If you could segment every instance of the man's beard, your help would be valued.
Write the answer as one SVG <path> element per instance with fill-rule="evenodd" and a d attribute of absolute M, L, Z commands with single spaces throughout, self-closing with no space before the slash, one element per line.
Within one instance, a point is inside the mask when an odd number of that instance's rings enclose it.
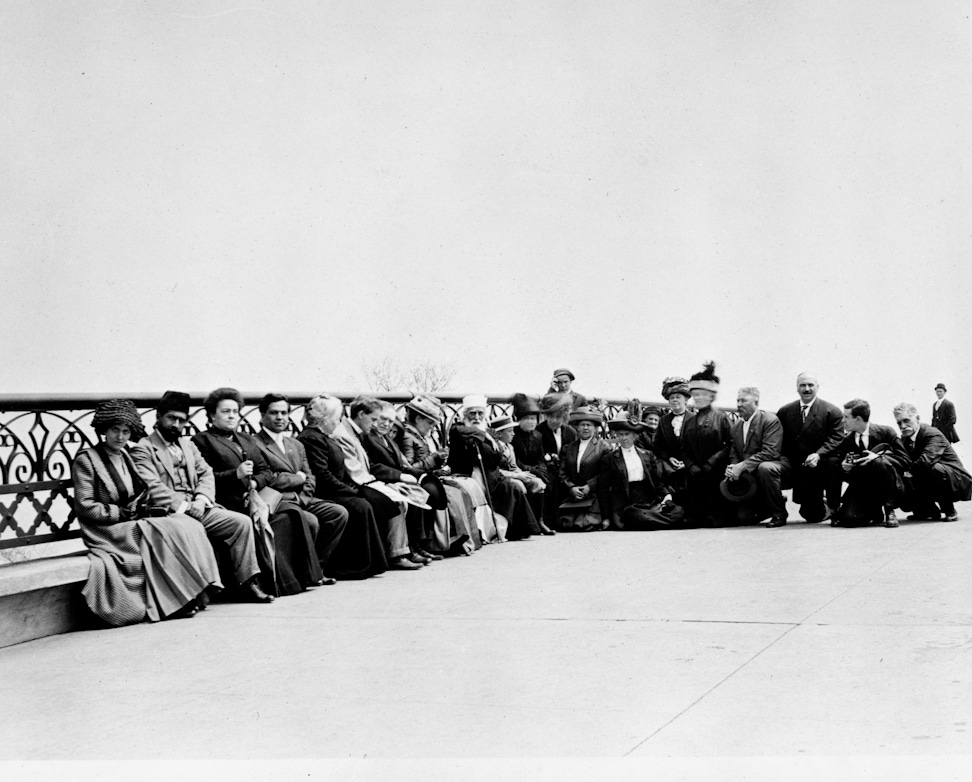
<path fill-rule="evenodd" d="M 174 431 L 167 428 L 157 427 L 157 430 L 164 440 L 170 443 L 176 443 L 181 435 L 181 431 Z"/>

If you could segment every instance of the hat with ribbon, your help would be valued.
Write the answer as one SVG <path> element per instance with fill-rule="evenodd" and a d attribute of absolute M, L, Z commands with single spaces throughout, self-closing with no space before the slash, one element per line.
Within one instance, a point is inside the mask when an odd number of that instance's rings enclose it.
<path fill-rule="evenodd" d="M 566 412 L 572 407 L 572 398 L 566 394 L 551 393 L 545 395 L 540 399 L 539 412 L 545 415 L 553 415 Z"/>
<path fill-rule="evenodd" d="M 571 412 L 569 418 L 569 423 L 576 424 L 585 421 L 592 423 L 596 426 L 600 426 L 603 422 L 603 414 L 600 412 L 588 406 L 582 406 Z"/>
<path fill-rule="evenodd" d="M 504 415 L 499 415 L 489 421 L 489 428 L 495 431 L 500 431 L 514 427 L 517 425 L 510 416 Z"/>
<path fill-rule="evenodd" d="M 439 408 L 432 403 L 428 398 L 417 396 L 405 403 L 405 407 L 435 422 L 441 421 L 441 412 Z"/>
<path fill-rule="evenodd" d="M 621 411 L 608 423 L 609 431 L 625 431 L 638 432 L 642 431 L 642 425 L 638 422 L 632 420 L 626 411 Z"/>

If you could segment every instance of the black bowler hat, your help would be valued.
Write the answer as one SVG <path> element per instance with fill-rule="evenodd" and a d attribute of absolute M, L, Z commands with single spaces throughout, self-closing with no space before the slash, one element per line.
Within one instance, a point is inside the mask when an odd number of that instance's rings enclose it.
<path fill-rule="evenodd" d="M 935 387 L 936 391 L 938 389 L 944 390 L 943 391 L 947 392 L 947 389 L 943 383 L 938 383 Z"/>
<path fill-rule="evenodd" d="M 745 501 L 751 498 L 755 495 L 757 488 L 756 481 L 751 472 L 744 472 L 736 479 L 731 481 L 727 478 L 722 481 L 719 487 L 720 491 L 725 498 L 731 502 L 737 503 Z"/>
<path fill-rule="evenodd" d="M 190 408 L 190 398 L 188 394 L 176 391 L 166 391 L 162 397 L 157 407 L 157 411 L 160 415 L 171 411 L 184 413 L 188 416 Z"/>
<path fill-rule="evenodd" d="M 431 473 L 427 473 L 420 479 L 420 486 L 425 489 L 429 496 L 427 503 L 432 509 L 439 510 L 445 510 L 447 506 L 447 498 L 445 488 L 437 476 Z"/>

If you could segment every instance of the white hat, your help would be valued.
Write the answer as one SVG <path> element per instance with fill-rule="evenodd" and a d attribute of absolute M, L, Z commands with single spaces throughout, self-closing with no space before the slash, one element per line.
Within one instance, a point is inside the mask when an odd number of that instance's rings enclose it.
<path fill-rule="evenodd" d="M 471 394 L 462 398 L 462 410 L 464 411 L 476 408 L 485 410 L 488 405 L 487 396 L 480 394 Z"/>

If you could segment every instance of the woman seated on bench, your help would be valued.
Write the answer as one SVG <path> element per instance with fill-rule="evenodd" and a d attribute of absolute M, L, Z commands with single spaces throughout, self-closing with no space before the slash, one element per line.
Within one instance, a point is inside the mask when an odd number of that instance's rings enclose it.
<path fill-rule="evenodd" d="M 214 555 L 203 526 L 192 518 L 146 505 L 146 487 L 138 476 L 126 446 L 132 436 L 138 439 L 146 435 L 134 404 L 128 400 L 112 400 L 98 405 L 91 424 L 101 439 L 100 444 L 79 453 L 73 465 L 74 507 L 89 554 L 90 571 L 82 593 L 92 613 L 116 626 L 179 616 L 191 617 L 206 605 L 206 587 L 222 588 Z"/>

